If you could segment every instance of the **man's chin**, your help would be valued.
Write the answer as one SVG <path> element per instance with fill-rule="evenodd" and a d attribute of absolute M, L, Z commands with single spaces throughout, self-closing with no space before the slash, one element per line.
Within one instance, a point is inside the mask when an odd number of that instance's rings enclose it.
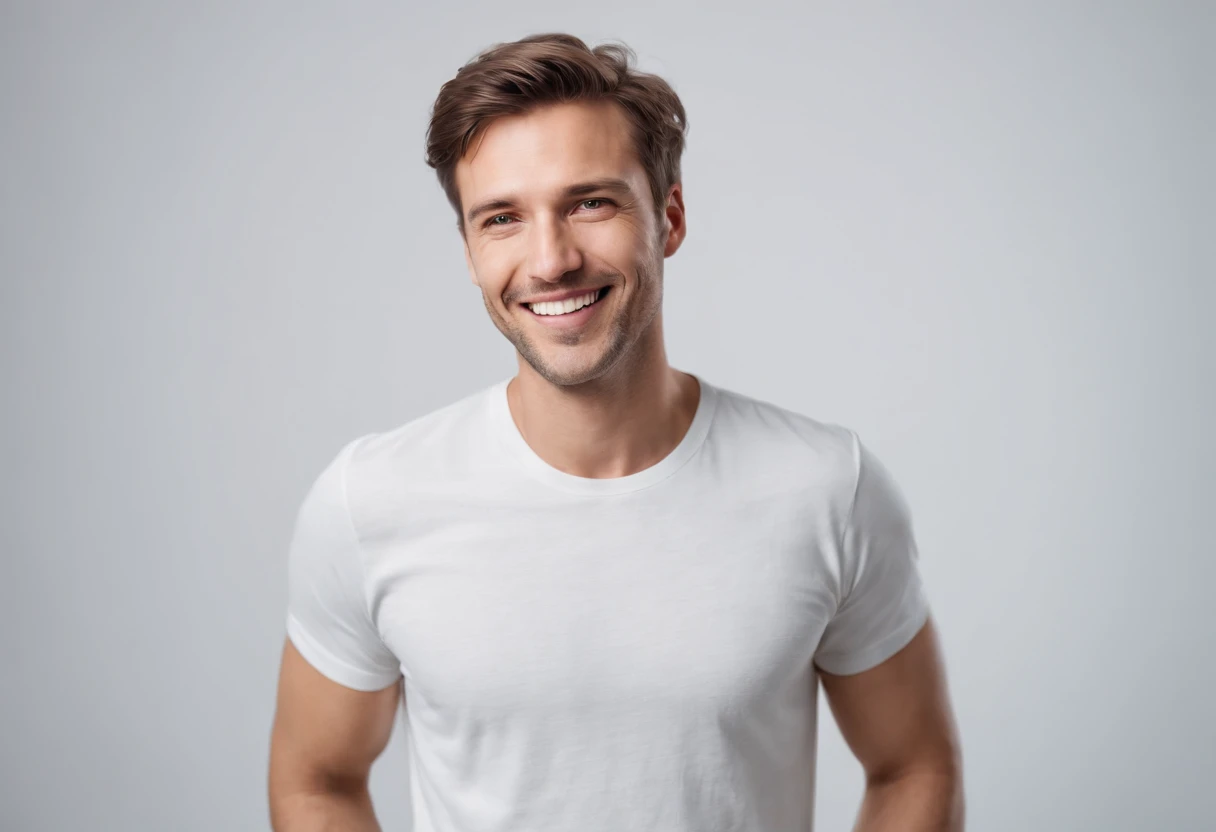
<path fill-rule="evenodd" d="M 604 376 L 616 366 L 627 349 L 628 340 L 621 326 L 609 325 L 599 332 L 585 332 L 576 343 L 564 344 L 550 332 L 533 333 L 527 331 L 527 326 L 518 326 L 512 331 L 503 332 L 512 343 L 523 363 L 527 365 L 539 376 L 555 386 L 570 387 L 588 383 Z"/>
<path fill-rule="evenodd" d="M 596 365 L 589 366 L 584 364 L 573 366 L 566 364 L 557 364 L 541 361 L 531 361 L 525 359 L 534 372 L 550 384 L 560 387 L 574 387 L 588 383 L 603 375 L 603 371 Z"/>
<path fill-rule="evenodd" d="M 572 387 L 588 383 L 602 377 L 615 363 L 601 345 L 583 345 L 582 347 L 564 350 L 564 355 L 547 355 L 548 350 L 539 350 L 527 345 L 521 350 L 517 344 L 517 351 L 525 363 L 538 375 L 551 384 L 562 387 Z"/>

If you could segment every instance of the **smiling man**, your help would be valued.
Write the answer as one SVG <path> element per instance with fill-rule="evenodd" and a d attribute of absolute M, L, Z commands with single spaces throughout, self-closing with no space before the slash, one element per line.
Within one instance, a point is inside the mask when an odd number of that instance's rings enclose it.
<path fill-rule="evenodd" d="M 669 84 L 632 68 L 628 49 L 544 34 L 495 47 L 470 62 L 439 92 L 428 136 L 428 157 L 455 211 L 468 271 L 493 322 L 518 352 L 518 374 L 405 425 L 350 441 L 321 473 L 300 508 L 290 552 L 288 616 L 270 764 L 271 815 L 276 830 L 378 829 L 367 786 L 370 767 L 385 747 L 400 703 L 408 725 L 415 832 L 503 832 L 507 830 L 808 832 L 813 818 L 818 684 L 867 777 L 858 830 L 959 830 L 963 814 L 959 747 L 906 504 L 892 478 L 854 432 L 735 393 L 668 365 L 662 329 L 663 267 L 687 234 L 679 164 L 686 128 L 684 109 Z"/>

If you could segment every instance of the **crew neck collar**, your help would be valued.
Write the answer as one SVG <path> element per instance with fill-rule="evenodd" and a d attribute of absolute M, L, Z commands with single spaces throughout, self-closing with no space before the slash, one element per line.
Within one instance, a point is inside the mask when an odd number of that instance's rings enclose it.
<path fill-rule="evenodd" d="M 531 476 L 554 488 L 567 492 L 585 495 L 613 495 L 626 493 L 650 487 L 671 476 L 688 462 L 700 448 L 708 434 L 718 398 L 718 390 L 695 373 L 689 373 L 697 380 L 700 390 L 699 402 L 693 419 L 684 435 L 668 455 L 650 467 L 623 477 L 605 478 L 587 478 L 568 473 L 554 467 L 542 459 L 523 438 L 511 414 L 507 396 L 508 378 L 493 385 L 488 392 L 494 428 L 512 455 Z"/>

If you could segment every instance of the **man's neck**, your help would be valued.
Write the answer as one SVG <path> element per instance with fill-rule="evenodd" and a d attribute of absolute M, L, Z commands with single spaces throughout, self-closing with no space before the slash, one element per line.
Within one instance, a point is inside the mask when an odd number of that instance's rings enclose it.
<path fill-rule="evenodd" d="M 507 395 L 511 416 L 524 439 L 537 455 L 554 468 L 576 476 L 591 478 L 611 478 L 628 476 L 657 464 L 677 446 L 690 427 L 700 401 L 701 389 L 695 377 L 670 367 L 661 348 L 651 359 L 588 384 L 567 388 L 551 384 L 521 361 L 520 373 L 508 384 Z"/>

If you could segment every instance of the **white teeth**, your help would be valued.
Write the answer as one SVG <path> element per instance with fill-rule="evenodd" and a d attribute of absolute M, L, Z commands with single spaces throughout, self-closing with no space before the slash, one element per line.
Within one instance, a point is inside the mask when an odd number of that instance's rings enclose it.
<path fill-rule="evenodd" d="M 563 301 L 545 302 L 530 304 L 529 308 L 538 315 L 556 315 L 567 314 L 595 302 L 600 291 L 596 290 L 579 297 L 567 299 Z"/>

